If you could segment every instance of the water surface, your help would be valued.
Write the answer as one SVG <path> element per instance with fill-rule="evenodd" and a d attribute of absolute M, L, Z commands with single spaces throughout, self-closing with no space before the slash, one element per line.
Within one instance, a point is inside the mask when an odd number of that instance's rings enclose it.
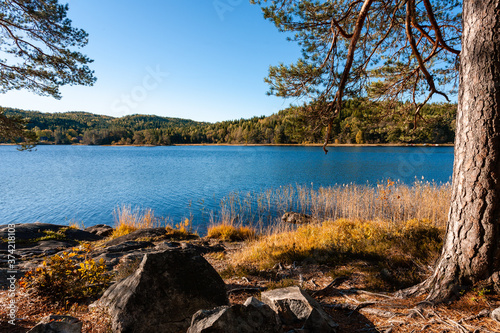
<path fill-rule="evenodd" d="M 452 173 L 453 147 L 334 147 L 326 156 L 320 147 L 220 146 L 123 147 L 81 146 L 39 146 L 35 152 L 20 152 L 11 146 L 0 146 L 0 172 L 2 179 L 0 186 L 0 224 L 12 223 L 41 222 L 63 224 L 74 222 L 83 222 L 87 226 L 103 223 L 113 225 L 113 210 L 123 205 L 153 209 L 157 215 L 170 218 L 176 224 L 184 218 L 192 216 L 195 225 L 205 226 L 208 222 L 209 212 L 217 210 L 221 199 L 233 192 L 257 192 L 290 184 L 309 185 L 316 187 L 350 183 L 375 185 L 387 178 L 410 184 L 417 179 L 440 182 L 449 182 Z"/>

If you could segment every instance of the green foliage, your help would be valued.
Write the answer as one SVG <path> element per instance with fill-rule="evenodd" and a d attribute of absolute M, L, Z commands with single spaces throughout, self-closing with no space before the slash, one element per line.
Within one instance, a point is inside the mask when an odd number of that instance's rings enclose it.
<path fill-rule="evenodd" d="M 9 57 L 0 57 L 0 93 L 15 89 L 27 89 L 39 95 L 50 96 L 60 99 L 59 87 L 68 84 L 91 85 L 96 81 L 92 72 L 87 65 L 93 61 L 72 48 L 82 48 L 88 43 L 87 33 L 83 30 L 72 27 L 71 22 L 67 17 L 68 5 L 59 4 L 57 0 L 29 0 L 11 1 L 1 0 L 0 5 L 0 53 L 9 54 Z"/>
<path fill-rule="evenodd" d="M 400 109 L 408 116 L 420 111 L 422 96 L 455 94 L 458 81 L 458 58 L 462 30 L 461 1 L 433 1 L 432 5 L 421 2 L 335 0 L 331 1 L 250 0 L 262 7 L 264 18 L 272 22 L 280 32 L 286 32 L 289 40 L 297 43 L 301 50 L 301 55 L 294 63 L 271 66 L 266 81 L 270 88 L 269 93 L 277 96 L 298 98 L 303 97 L 313 101 L 314 107 L 310 108 L 306 114 L 310 124 L 331 126 L 344 107 L 344 97 L 349 98 L 367 97 L 373 100 L 411 101 L 411 108 Z M 346 133 L 347 137 L 338 141 L 353 142 L 359 127 Z M 404 139 L 394 136 L 398 140 Z"/>
<path fill-rule="evenodd" d="M 36 295 L 44 297 L 53 302 L 80 301 L 90 298 L 93 299 L 99 297 L 110 284 L 112 276 L 107 270 L 103 259 L 97 262 L 89 257 L 90 246 L 82 246 L 82 250 L 73 250 L 52 256 L 44 261 L 41 266 L 32 271 L 29 271 L 21 281 L 21 285 L 25 287 L 28 291 Z"/>
<path fill-rule="evenodd" d="M 72 49 L 84 47 L 88 43 L 87 33 L 83 30 L 72 27 L 71 22 L 67 17 L 68 5 L 60 5 L 57 0 L 42 1 L 38 0 L 26 0 L 12 1 L 0 0 L 0 67 L 0 93 L 4 93 L 10 90 L 26 89 L 40 95 L 61 98 L 59 87 L 65 85 L 92 85 L 96 80 L 88 66 L 93 60 Z M 0 107 L 0 142 L 17 143 L 21 145 L 20 150 L 31 150 L 37 143 L 36 133 L 29 131 L 28 123 L 23 115 L 5 115 L 4 110 Z"/>
<path fill-rule="evenodd" d="M 208 143 L 231 144 L 299 144 L 322 143 L 324 139 L 324 131 L 317 131 L 317 124 L 310 123 L 307 115 L 315 105 L 293 106 L 270 116 L 219 122 L 213 124 L 180 119 L 145 115 L 135 115 L 117 118 L 80 112 L 54 113 L 55 114 L 8 109 L 5 115 L 31 119 L 26 127 L 37 135 L 36 139 L 43 143 L 59 144 L 122 145 L 132 144 L 143 145 L 196 144 Z M 429 104 L 420 111 L 425 121 L 421 121 L 414 127 L 414 118 L 406 116 L 404 111 L 409 104 L 400 103 L 395 105 L 382 102 L 374 103 L 359 98 L 345 101 L 343 109 L 339 117 L 334 120 L 332 131 L 332 139 L 342 143 L 448 143 L 454 142 L 456 104 Z"/>
<path fill-rule="evenodd" d="M 30 150 L 33 148 L 37 141 L 36 133 L 27 129 L 27 126 L 29 122 L 28 120 L 19 115 L 15 115 L 7 116 L 5 113 L 5 109 L 0 107 L 0 142 L 21 143 L 21 150 Z"/>

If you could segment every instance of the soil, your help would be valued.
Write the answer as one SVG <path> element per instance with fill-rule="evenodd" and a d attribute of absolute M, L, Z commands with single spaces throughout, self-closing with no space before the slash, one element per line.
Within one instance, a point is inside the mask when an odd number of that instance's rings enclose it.
<path fill-rule="evenodd" d="M 224 255 L 218 255 L 216 251 L 204 255 L 213 267 L 225 278 L 230 304 L 242 304 L 250 296 L 259 297 L 261 291 L 281 287 L 299 285 L 317 300 L 340 326 L 339 332 L 461 332 L 500 332 L 500 324 L 489 317 L 489 312 L 500 307 L 500 295 L 489 294 L 487 290 L 474 289 L 462 295 L 460 299 L 448 304 L 431 305 L 423 302 L 425 297 L 405 299 L 396 298 L 393 294 L 366 290 L 367 278 L 364 273 L 356 269 L 356 265 L 343 267 L 342 271 L 349 272 L 346 276 L 332 276 L 331 267 L 319 265 L 281 265 L 265 271 L 257 271 L 240 276 L 225 276 L 225 271 L 230 263 L 230 254 L 242 247 L 244 243 L 223 244 Z M 105 314 L 91 310 L 88 306 L 92 300 L 84 304 L 51 304 L 42 298 L 31 296 L 18 287 L 14 300 L 18 309 L 14 327 L 8 323 L 8 309 L 5 305 L 0 308 L 0 332 L 20 333 L 26 332 L 45 316 L 51 314 L 69 315 L 79 318 L 83 323 L 83 332 L 110 332 L 109 320 Z M 8 290 L 0 290 L 0 303 L 4 305 L 10 302 Z M 294 327 L 285 327 L 290 330 Z"/>

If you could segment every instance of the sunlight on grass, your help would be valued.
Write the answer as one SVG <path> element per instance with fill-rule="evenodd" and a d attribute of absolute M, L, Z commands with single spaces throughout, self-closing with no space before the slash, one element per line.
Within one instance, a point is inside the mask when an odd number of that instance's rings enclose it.
<path fill-rule="evenodd" d="M 426 219 L 431 221 L 436 225 L 440 225 L 446 222 L 451 191 L 451 183 L 439 184 L 420 180 L 411 185 L 387 180 L 374 186 L 350 184 L 321 187 L 298 185 L 280 186 L 279 188 L 271 189 L 262 192 L 241 194 L 233 193 L 221 200 L 219 211 L 213 214 L 212 224 L 247 224 L 251 221 L 256 229 L 262 231 L 269 228 L 274 229 L 280 218 L 285 212 L 292 211 L 311 215 L 315 221 L 334 220 L 342 218 L 350 219 L 390 221 L 396 223 L 413 219 Z"/>
<path fill-rule="evenodd" d="M 236 226 L 229 224 L 221 224 L 219 225 L 213 225 L 208 228 L 207 235 L 206 237 L 209 238 L 218 239 L 224 241 L 241 241 L 253 239 L 256 237 L 256 233 L 255 229 L 250 227 L 244 226 Z"/>
<path fill-rule="evenodd" d="M 279 262 L 283 263 L 304 262 L 335 265 L 354 258 L 367 257 L 383 257 L 395 254 L 408 255 L 426 262 L 437 254 L 441 246 L 441 241 L 445 226 L 438 227 L 428 220 L 420 220 L 414 219 L 397 224 L 379 220 L 361 220 L 339 219 L 339 220 L 301 226 L 294 230 L 285 230 L 268 235 L 254 241 L 233 256 L 232 260 L 235 265 L 254 265 L 261 269 L 269 268 Z"/>
<path fill-rule="evenodd" d="M 115 209 L 114 212 L 115 224 L 113 232 L 111 238 L 116 238 L 130 233 L 136 230 L 141 229 L 149 228 L 160 227 L 162 220 L 154 216 L 154 211 L 150 209 L 142 209 L 136 208 L 132 209 L 131 206 L 123 206 Z"/>
<path fill-rule="evenodd" d="M 167 222 L 167 219 L 155 216 L 154 211 L 150 209 L 131 208 L 130 206 L 122 206 L 114 210 L 115 222 L 115 226 L 112 234 L 110 238 L 115 238 L 126 235 L 134 231 L 141 229 L 165 227 L 168 235 L 176 239 L 191 239 L 199 236 L 193 231 L 192 220 L 186 218 L 184 221 L 173 226 Z"/>

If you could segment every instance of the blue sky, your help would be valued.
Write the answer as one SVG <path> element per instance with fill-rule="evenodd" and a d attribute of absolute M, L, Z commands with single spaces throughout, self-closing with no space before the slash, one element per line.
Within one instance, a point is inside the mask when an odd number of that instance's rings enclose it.
<path fill-rule="evenodd" d="M 266 95 L 268 88 L 264 81 L 269 65 L 294 62 L 301 53 L 296 43 L 286 41 L 286 35 L 278 32 L 271 22 L 264 20 L 259 6 L 249 4 L 248 0 L 194 0 L 166 1 L 68 0 L 70 8 L 68 15 L 75 27 L 86 29 L 89 34 L 90 42 L 82 51 L 95 61 L 92 66 L 98 79 L 93 87 L 74 86 L 61 88 L 63 97 L 60 101 L 50 97 L 41 97 L 27 91 L 11 91 L 0 96 L 0 106 L 12 107 L 47 112 L 82 111 L 119 117 L 129 114 L 152 114 L 212 122 L 272 114 L 298 101 L 284 99 Z"/>

